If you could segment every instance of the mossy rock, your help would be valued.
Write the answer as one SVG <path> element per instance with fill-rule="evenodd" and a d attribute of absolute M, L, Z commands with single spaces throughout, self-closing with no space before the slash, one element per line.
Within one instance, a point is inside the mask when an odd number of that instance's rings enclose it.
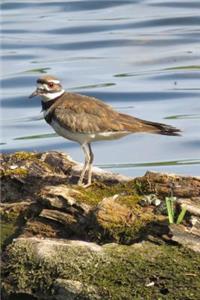
<path fill-rule="evenodd" d="M 73 284 L 78 283 L 79 288 L 73 290 L 74 295 L 74 299 L 92 299 L 132 300 L 143 299 L 147 300 L 158 299 L 182 300 L 183 299 L 194 300 L 198 299 L 200 292 L 200 271 L 199 267 L 200 263 L 200 255 L 184 248 L 175 246 L 161 245 L 156 245 L 149 242 L 143 242 L 129 246 L 125 246 L 114 244 L 108 244 L 101 247 L 91 243 L 76 241 L 41 239 L 31 239 L 19 239 L 7 249 L 7 260 L 5 266 L 3 263 L 3 293 L 6 300 L 8 299 L 9 294 L 26 293 L 38 297 L 38 299 L 48 299 L 53 300 L 69 298 L 60 298 L 60 289 L 58 289 L 58 282 L 63 283 L 67 294 L 68 292 L 69 281 Z M 90 292 L 92 287 L 93 293 Z"/>
<path fill-rule="evenodd" d="M 162 223 L 167 217 L 154 214 L 154 207 L 143 207 L 139 205 L 140 198 L 141 197 L 134 193 L 131 195 L 126 195 L 116 196 L 105 198 L 95 207 L 91 213 L 91 228 L 89 228 L 89 235 L 91 239 L 101 244 L 108 242 L 115 242 L 123 244 L 130 244 L 145 237 L 148 234 L 153 233 L 153 228 L 152 224 L 157 222 L 162 224 Z"/>
<path fill-rule="evenodd" d="M 3 248 L 11 242 L 13 238 L 15 238 L 21 233 L 22 229 L 28 218 L 28 216 L 30 217 L 32 213 L 31 212 L 31 204 L 26 202 L 23 202 L 19 203 L 5 204 L 0 207 L 1 227 L 1 248 Z"/>
<path fill-rule="evenodd" d="M 109 197 L 116 195 L 122 196 L 126 196 L 128 202 L 128 196 L 132 196 L 131 201 L 132 203 L 133 198 L 137 197 L 138 200 L 139 195 L 137 192 L 137 188 L 136 188 L 134 180 L 131 180 L 126 182 L 121 183 L 109 184 L 111 183 L 96 182 L 88 188 L 86 189 L 80 187 L 74 186 L 79 192 L 80 190 L 80 196 L 75 198 L 77 199 L 75 200 L 85 203 L 94 207 L 95 206 L 104 198 Z M 123 197 L 124 201 L 125 197 Z"/>
<path fill-rule="evenodd" d="M 20 213 L 15 207 L 14 211 L 12 208 L 7 209 L 5 208 L 1 208 L 0 212 L 1 220 L 1 249 L 5 244 L 9 243 L 15 235 L 16 232 L 18 228 L 18 218 L 20 214 Z"/>

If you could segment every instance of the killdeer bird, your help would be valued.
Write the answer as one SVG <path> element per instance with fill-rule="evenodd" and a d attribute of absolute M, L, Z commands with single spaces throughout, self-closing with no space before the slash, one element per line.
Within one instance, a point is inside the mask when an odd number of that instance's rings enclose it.
<path fill-rule="evenodd" d="M 85 187 L 91 185 L 92 173 L 92 165 L 94 157 L 91 147 L 91 142 L 96 141 L 118 139 L 132 133 L 150 133 L 174 136 L 179 135 L 180 130 L 174 127 L 167 125 L 139 119 L 132 116 L 115 111 L 112 107 L 93 97 L 79 94 L 66 92 L 58 79 L 52 76 L 42 76 L 37 81 L 37 88 L 29 97 L 42 96 L 42 101 L 41 102 L 44 115 L 44 118 L 48 124 L 52 126 L 57 134 L 68 139 L 79 143 L 83 150 L 85 157 L 85 162 L 79 179 L 78 184 Z M 86 184 L 84 184 L 84 178 L 88 171 Z"/>

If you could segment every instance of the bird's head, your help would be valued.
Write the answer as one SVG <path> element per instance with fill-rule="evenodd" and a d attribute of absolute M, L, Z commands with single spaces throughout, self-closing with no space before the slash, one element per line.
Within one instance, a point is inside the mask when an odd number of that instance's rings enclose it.
<path fill-rule="evenodd" d="M 36 90 L 28 97 L 31 98 L 37 96 L 41 96 L 44 102 L 45 101 L 46 101 L 54 99 L 58 97 L 64 93 L 64 89 L 63 89 L 61 84 L 59 80 L 56 78 L 52 76 L 42 76 L 44 77 L 40 77 L 37 81 L 37 86 Z"/>

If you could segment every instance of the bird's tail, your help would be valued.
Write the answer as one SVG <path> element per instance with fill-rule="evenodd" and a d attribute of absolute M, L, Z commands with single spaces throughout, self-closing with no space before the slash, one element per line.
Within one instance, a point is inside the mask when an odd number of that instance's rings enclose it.
<path fill-rule="evenodd" d="M 176 128 L 176 127 L 169 125 L 161 123 L 154 122 L 142 120 L 144 124 L 148 126 L 153 127 L 153 133 L 164 135 L 173 136 L 180 136 L 181 134 L 181 130 Z"/>
<path fill-rule="evenodd" d="M 137 118 L 124 114 L 120 113 L 119 116 L 119 120 L 121 125 L 123 125 L 123 130 L 126 131 L 133 132 L 131 133 L 138 132 L 147 132 L 157 134 L 172 136 L 179 136 L 181 132 L 181 130 L 174 127 L 170 125 L 154 122 L 144 120 Z"/>

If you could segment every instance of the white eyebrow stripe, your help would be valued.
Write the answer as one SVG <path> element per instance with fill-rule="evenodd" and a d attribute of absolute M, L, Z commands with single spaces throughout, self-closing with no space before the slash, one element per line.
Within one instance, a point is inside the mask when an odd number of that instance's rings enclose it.
<path fill-rule="evenodd" d="M 61 83 L 60 82 L 59 80 L 50 80 L 50 82 L 57 84 Z"/>

